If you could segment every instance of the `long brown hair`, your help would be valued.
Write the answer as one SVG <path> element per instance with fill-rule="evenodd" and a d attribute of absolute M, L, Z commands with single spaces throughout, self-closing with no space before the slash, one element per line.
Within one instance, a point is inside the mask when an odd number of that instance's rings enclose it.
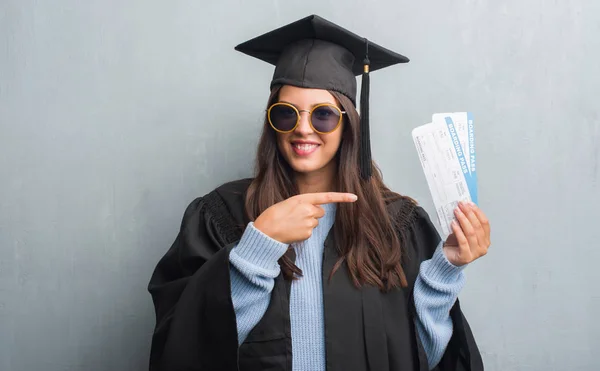
<path fill-rule="evenodd" d="M 406 287 L 407 283 L 402 264 L 402 250 L 397 228 L 386 208 L 387 204 L 404 197 L 410 202 L 414 201 L 389 190 L 384 184 L 379 168 L 373 162 L 373 174 L 370 180 L 366 181 L 361 178 L 358 165 L 359 157 L 359 129 L 360 117 L 352 101 L 345 96 L 334 91 L 330 91 L 346 112 L 341 144 L 336 155 L 337 162 L 336 191 L 355 193 L 358 197 L 357 202 L 338 204 L 333 230 L 339 257 L 329 277 L 345 263 L 353 282 L 357 287 L 367 284 L 376 286 L 383 290 L 387 290 L 398 287 Z M 265 122 L 258 146 L 255 174 L 246 194 L 245 207 L 249 219 L 254 220 L 267 208 L 298 193 L 293 171 L 278 149 L 276 139 L 276 133 L 270 127 L 265 116 Z M 302 275 L 302 271 L 296 266 L 288 256 L 284 255 L 279 261 L 285 279 L 292 279 Z M 275 87 L 268 100 L 268 106 L 278 99 L 279 88 Z"/>

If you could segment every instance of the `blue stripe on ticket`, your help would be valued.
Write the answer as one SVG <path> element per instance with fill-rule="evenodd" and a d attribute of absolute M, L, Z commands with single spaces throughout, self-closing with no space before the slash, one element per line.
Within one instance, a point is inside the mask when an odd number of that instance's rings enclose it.
<path fill-rule="evenodd" d="M 470 175 L 471 173 L 472 189 L 469 184 L 472 201 L 476 204 L 478 204 L 478 193 L 477 184 L 478 184 L 476 168 L 476 159 L 475 142 L 474 121 L 473 116 L 471 112 L 467 112 L 467 118 L 468 138 L 470 165 L 469 163 Z"/>
<path fill-rule="evenodd" d="M 445 119 L 449 133 L 450 134 L 452 143 L 455 149 L 456 154 L 458 158 L 461 168 L 465 177 L 470 177 L 470 171 L 463 152 L 454 123 L 451 117 L 445 117 Z"/>
<path fill-rule="evenodd" d="M 472 201 L 476 204 L 476 184 L 473 180 L 472 175 L 470 169 L 470 164 L 467 163 L 454 123 L 451 117 L 445 117 L 446 124 L 451 138 L 452 143 L 456 153 L 462 171 L 465 177 L 465 180 L 467 184 Z"/>

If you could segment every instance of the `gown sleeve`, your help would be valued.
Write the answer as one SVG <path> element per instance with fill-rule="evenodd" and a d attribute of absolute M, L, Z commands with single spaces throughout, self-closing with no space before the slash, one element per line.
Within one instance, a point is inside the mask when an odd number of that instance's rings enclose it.
<path fill-rule="evenodd" d="M 205 198 L 197 198 L 187 208 L 184 214 L 179 233 L 169 250 L 159 261 L 151 277 L 148 287 L 155 308 L 156 322 L 152 338 L 149 371 L 194 370 L 237 370 L 237 361 L 238 341 L 235 314 L 230 291 L 229 253 L 235 242 L 226 243 L 215 225 L 213 213 L 207 212 Z"/>
<path fill-rule="evenodd" d="M 457 297 L 449 311 L 450 316 L 452 323 L 452 333 L 446 347 L 444 352 L 436 366 L 431 369 L 435 371 L 483 371 L 483 362 L 474 335 L 460 306 L 460 301 Z M 412 243 L 416 250 L 418 261 L 422 263 L 434 259 L 434 255 L 441 242 L 441 238 L 426 211 L 420 207 L 416 207 L 416 216 L 413 223 Z M 418 337 L 419 352 L 422 363 L 427 364 L 427 358 L 420 338 Z M 416 310 L 413 306 L 415 317 L 417 317 Z"/>

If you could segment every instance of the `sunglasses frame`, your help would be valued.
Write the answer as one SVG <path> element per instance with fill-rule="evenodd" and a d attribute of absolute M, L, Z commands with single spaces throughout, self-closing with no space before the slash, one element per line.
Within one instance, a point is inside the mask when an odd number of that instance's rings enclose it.
<path fill-rule="evenodd" d="M 289 133 L 294 131 L 298 126 L 301 118 L 300 113 L 303 112 L 307 112 L 309 115 L 309 124 L 314 131 L 320 134 L 328 134 L 333 132 L 338 129 L 342 122 L 343 115 L 347 113 L 334 105 L 329 103 L 325 103 L 319 104 L 315 106 L 310 110 L 301 110 L 297 109 L 294 105 L 288 103 L 282 102 L 276 102 L 269 107 L 267 111 L 267 118 L 270 125 L 276 132 L 283 133 Z M 326 132 L 319 131 L 313 126 L 312 119 L 312 114 L 316 109 L 322 107 L 330 107 L 336 110 L 339 114 L 339 119 L 337 124 L 334 129 Z M 295 125 L 289 130 L 283 131 L 275 127 L 275 126 L 271 120 L 271 110 L 277 106 L 284 106 L 292 108 L 297 114 L 297 119 Z"/>

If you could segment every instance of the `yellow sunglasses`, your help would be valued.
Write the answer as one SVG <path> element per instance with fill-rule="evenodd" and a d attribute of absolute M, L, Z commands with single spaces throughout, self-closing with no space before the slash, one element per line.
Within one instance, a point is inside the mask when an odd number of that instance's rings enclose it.
<path fill-rule="evenodd" d="M 283 102 L 278 102 L 270 106 L 267 111 L 268 120 L 272 128 L 279 133 L 289 133 L 296 129 L 300 121 L 300 112 L 309 112 L 309 123 L 314 131 L 321 134 L 327 134 L 336 130 L 340 125 L 342 121 L 342 115 L 347 113 L 345 111 L 341 111 L 338 107 L 332 104 L 325 103 L 316 105 L 310 110 L 299 110 L 291 104 Z"/>

